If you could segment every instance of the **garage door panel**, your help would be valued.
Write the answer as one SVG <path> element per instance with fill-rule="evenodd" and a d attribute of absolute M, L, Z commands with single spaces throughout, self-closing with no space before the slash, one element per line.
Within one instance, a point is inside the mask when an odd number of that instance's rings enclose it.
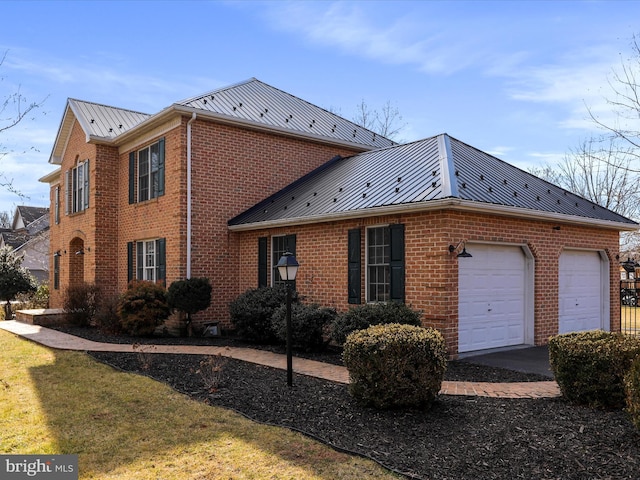
<path fill-rule="evenodd" d="M 478 245 L 468 246 L 473 257 L 459 259 L 459 351 L 462 352 L 523 344 L 525 340 L 525 268 L 526 260 L 521 248 L 512 246 Z"/>
<path fill-rule="evenodd" d="M 588 251 L 574 251 L 568 250 L 561 253 L 559 265 L 559 333 L 564 333 L 603 328 L 603 289 L 602 260 L 598 252 Z"/>

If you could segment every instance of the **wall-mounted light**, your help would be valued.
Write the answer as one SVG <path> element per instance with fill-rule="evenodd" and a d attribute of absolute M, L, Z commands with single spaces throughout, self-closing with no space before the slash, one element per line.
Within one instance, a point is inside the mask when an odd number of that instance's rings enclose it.
<path fill-rule="evenodd" d="M 460 246 L 461 244 L 463 248 L 461 252 L 457 254 L 457 258 L 471 258 L 472 256 L 471 254 L 466 251 L 466 246 L 465 241 L 461 241 L 456 245 L 449 245 L 448 249 L 450 253 L 454 253 Z"/>
<path fill-rule="evenodd" d="M 60 257 L 61 255 L 60 250 L 56 250 L 58 251 L 54 252 L 53 256 L 56 257 Z"/>
<path fill-rule="evenodd" d="M 77 255 L 84 255 L 85 253 L 83 248 L 82 248 L 74 253 Z"/>

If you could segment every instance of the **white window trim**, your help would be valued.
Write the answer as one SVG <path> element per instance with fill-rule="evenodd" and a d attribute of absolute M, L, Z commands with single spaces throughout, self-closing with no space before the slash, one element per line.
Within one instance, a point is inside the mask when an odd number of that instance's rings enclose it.
<path fill-rule="evenodd" d="M 370 296 L 369 267 L 369 231 L 374 229 L 385 228 L 389 228 L 391 224 L 380 224 L 378 225 L 373 225 L 365 227 L 365 237 L 364 241 L 365 255 L 365 262 L 364 266 L 365 272 L 365 303 L 385 303 L 387 302 L 375 301 L 369 300 Z M 390 263 L 389 266 L 390 269 Z"/>

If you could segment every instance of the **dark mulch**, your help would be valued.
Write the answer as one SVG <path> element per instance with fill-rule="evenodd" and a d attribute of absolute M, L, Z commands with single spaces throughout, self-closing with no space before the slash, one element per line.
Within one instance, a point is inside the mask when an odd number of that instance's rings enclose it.
<path fill-rule="evenodd" d="M 336 448 L 371 458 L 390 469 L 413 478 L 436 479 L 640 479 L 640 433 L 636 431 L 623 411 L 601 411 L 568 405 L 563 399 L 519 400 L 455 396 L 440 396 L 429 411 L 408 410 L 382 411 L 361 407 L 349 396 L 346 386 L 295 374 L 293 388 L 286 387 L 286 372 L 229 359 L 224 364 L 221 383 L 214 393 L 207 392 L 200 375 L 195 373 L 204 357 L 191 355 L 147 355 L 93 352 L 95 358 L 123 370 L 142 373 L 165 383 L 197 400 L 234 410 L 258 422 L 282 426 L 302 432 Z M 450 362 L 446 379 L 480 381 L 533 381 L 541 377 L 462 362 Z M 192 343 L 245 345 L 231 339 L 163 339 L 153 338 L 143 343 Z M 95 340 L 127 343 L 135 340 L 125 337 L 104 337 L 94 331 L 81 329 L 72 332 Z M 312 358 L 340 362 L 339 352 L 331 351 L 324 354 L 310 354 Z"/>

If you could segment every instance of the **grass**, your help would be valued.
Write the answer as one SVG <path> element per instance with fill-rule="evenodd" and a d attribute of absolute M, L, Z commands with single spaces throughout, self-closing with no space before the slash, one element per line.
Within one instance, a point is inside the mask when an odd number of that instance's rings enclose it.
<path fill-rule="evenodd" d="M 166 479 L 378 479 L 398 478 L 370 461 L 340 453 L 299 434 L 280 428 L 259 425 L 229 411 L 194 401 L 163 384 L 142 376 L 120 372 L 97 362 L 84 353 L 50 350 L 0 330 L 0 428 L 0 453 L 9 454 L 79 454 L 80 479 L 123 479 L 127 480 Z"/>
<path fill-rule="evenodd" d="M 640 307 L 621 306 L 621 329 L 623 332 L 627 332 L 631 333 L 638 332 L 640 333 Z"/>

